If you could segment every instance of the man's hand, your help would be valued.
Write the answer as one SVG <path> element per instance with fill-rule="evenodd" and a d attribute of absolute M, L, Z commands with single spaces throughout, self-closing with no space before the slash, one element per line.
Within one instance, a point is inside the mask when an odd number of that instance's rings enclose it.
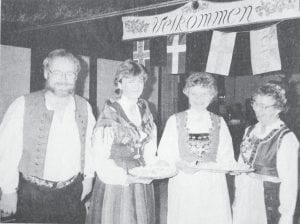
<path fill-rule="evenodd" d="M 15 192 L 13 193 L 9 193 L 7 194 L 3 193 L 1 197 L 0 204 L 0 211 L 6 216 L 10 216 L 8 215 L 14 214 L 16 213 L 17 203 L 17 193 Z"/>

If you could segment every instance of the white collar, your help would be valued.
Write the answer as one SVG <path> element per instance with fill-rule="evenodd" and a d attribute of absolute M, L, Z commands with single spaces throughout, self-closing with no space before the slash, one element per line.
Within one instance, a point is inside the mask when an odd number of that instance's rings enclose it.
<path fill-rule="evenodd" d="M 260 138 L 264 138 L 266 136 L 270 133 L 271 133 L 272 130 L 280 128 L 281 125 L 285 123 L 279 119 L 278 120 L 271 124 L 267 126 L 266 127 L 265 132 L 262 134 L 258 134 L 257 132 L 262 126 L 263 125 L 259 122 L 255 125 L 255 129 L 254 132 L 256 136 Z"/>
<path fill-rule="evenodd" d="M 200 112 L 192 108 L 188 109 L 187 111 L 189 115 L 190 116 L 196 118 L 200 118 L 205 117 L 209 115 L 209 112 L 206 110 L 204 110 Z"/>
<path fill-rule="evenodd" d="M 45 96 L 45 104 L 47 109 L 50 110 L 55 110 L 56 105 L 54 96 L 50 93 L 46 93 Z M 75 100 L 73 96 L 74 95 L 70 95 L 68 98 L 66 107 L 65 109 L 69 111 L 75 111 L 76 107 L 75 104 Z"/>
<path fill-rule="evenodd" d="M 131 100 L 128 98 L 124 96 L 121 96 L 121 97 L 118 101 L 120 105 L 121 103 L 122 107 L 130 108 L 134 106 L 137 106 L 137 100 L 135 101 Z"/>
<path fill-rule="evenodd" d="M 266 130 L 271 131 L 271 130 L 279 128 L 283 123 L 284 125 L 284 122 L 282 120 L 278 119 L 276 121 L 267 126 L 266 125 Z M 262 126 L 261 122 L 259 122 L 255 125 L 257 128 L 261 128 Z"/>

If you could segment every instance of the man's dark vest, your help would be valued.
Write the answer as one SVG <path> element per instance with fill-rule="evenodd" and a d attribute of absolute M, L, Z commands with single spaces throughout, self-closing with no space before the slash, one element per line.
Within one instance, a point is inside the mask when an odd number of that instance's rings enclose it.
<path fill-rule="evenodd" d="M 48 138 L 52 121 L 54 111 L 48 110 L 45 104 L 45 91 L 40 91 L 26 95 L 25 96 L 25 103 L 23 135 L 23 151 L 21 159 L 19 165 L 19 171 L 24 174 L 38 177 L 43 178 L 45 159 L 48 141 Z M 74 96 L 76 108 L 75 113 L 75 118 L 78 128 L 80 137 L 81 145 L 81 173 L 84 169 L 85 155 L 85 144 L 87 125 L 88 117 L 87 106 L 87 102 L 81 97 L 76 95 Z"/>

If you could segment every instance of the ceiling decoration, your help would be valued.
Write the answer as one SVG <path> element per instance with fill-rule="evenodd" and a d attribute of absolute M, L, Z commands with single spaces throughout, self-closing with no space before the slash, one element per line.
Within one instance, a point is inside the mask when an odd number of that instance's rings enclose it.
<path fill-rule="evenodd" d="M 153 8 L 171 6 L 187 3 L 187 0 L 83 0 L 16 0 L 2 0 L 1 22 L 5 24 L 14 24 L 14 30 L 23 30 L 29 27 L 36 28 L 63 23 L 71 23 L 98 19 L 104 16 L 109 17 L 122 14 L 135 12 L 136 10 L 145 11 Z"/>

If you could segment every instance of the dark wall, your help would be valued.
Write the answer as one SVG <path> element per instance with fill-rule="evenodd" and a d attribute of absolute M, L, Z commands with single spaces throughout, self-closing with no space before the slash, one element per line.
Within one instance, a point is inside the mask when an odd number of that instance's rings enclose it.
<path fill-rule="evenodd" d="M 122 41 L 122 25 L 120 16 L 113 18 L 97 21 L 78 23 L 38 30 L 18 33 L 10 32 L 6 33 L 2 32 L 1 44 L 6 45 L 18 46 L 30 48 L 32 51 L 31 91 L 39 90 L 44 87 L 44 80 L 42 74 L 42 62 L 49 52 L 58 48 L 63 48 L 72 52 L 76 55 L 82 55 L 89 56 L 94 63 L 91 63 L 91 71 L 97 71 L 93 66 L 96 66 L 96 58 L 103 58 L 115 60 L 124 60 L 131 57 L 132 53 L 132 43 Z M 90 75 L 95 76 L 96 72 Z"/>

